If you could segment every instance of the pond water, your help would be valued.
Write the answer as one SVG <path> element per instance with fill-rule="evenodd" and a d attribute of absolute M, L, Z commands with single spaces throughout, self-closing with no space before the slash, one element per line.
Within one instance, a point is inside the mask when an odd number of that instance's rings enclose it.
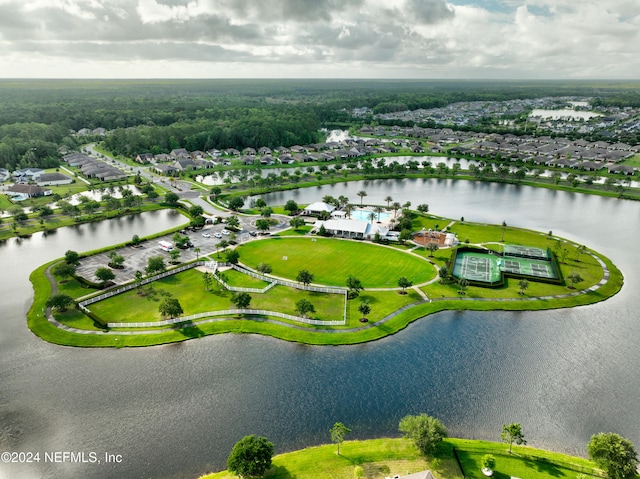
<path fill-rule="evenodd" d="M 92 451 L 123 455 L 121 464 L 0 464 L 0 478 L 23 479 L 114 478 L 195 478 L 208 471 L 223 469 L 233 444 L 246 434 L 264 435 L 276 444 L 276 453 L 331 441 L 327 430 L 338 420 L 354 430 L 347 438 L 398 436 L 397 423 L 404 415 L 425 412 L 441 419 L 454 436 L 498 440 L 502 423 L 521 422 L 528 444 L 584 455 L 589 436 L 600 431 L 616 431 L 640 445 L 640 407 L 636 398 L 640 387 L 640 326 L 637 320 L 637 293 L 640 288 L 640 256 L 633 254 L 637 244 L 640 203 L 521 186 L 434 179 L 355 182 L 273 194 L 266 198 L 269 204 L 282 204 L 291 197 L 302 203 L 311 203 L 327 195 L 357 198 L 357 191 L 367 190 L 367 203 L 384 205 L 386 195 L 399 202 L 428 203 L 432 213 L 455 218 L 525 227 L 566 237 L 605 253 L 622 268 L 626 280 L 622 292 L 604 303 L 569 310 L 532 312 L 446 312 L 419 320 L 395 335 L 373 343 L 331 348 L 299 345 L 256 335 L 219 335 L 168 346 L 118 350 L 64 348 L 43 342 L 26 328 L 25 315 L 33 297 L 28 275 L 38 265 L 63 255 L 67 249 L 88 250 L 183 223 L 184 219 L 164 213 L 152 213 L 60 230 L 51 235 L 0 243 L 2 269 L 0 346 L 0 451 Z"/>
<path fill-rule="evenodd" d="M 602 116 L 601 114 L 593 112 L 570 109 L 547 110 L 543 109 L 533 109 L 529 116 L 532 117 L 541 117 L 542 119 L 565 120 L 588 120 L 595 117 Z"/>

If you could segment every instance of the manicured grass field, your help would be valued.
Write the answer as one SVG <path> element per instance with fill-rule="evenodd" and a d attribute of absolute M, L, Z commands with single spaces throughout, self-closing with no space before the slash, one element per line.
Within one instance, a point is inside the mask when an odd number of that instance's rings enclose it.
<path fill-rule="evenodd" d="M 123 323 L 157 321 L 162 319 L 158 309 L 160 304 L 166 297 L 173 297 L 178 299 L 184 311 L 185 316 L 204 312 L 235 309 L 231 299 L 232 293 L 226 290 L 222 291 L 216 281 L 210 291 L 206 291 L 202 279 L 202 273 L 194 268 L 181 273 L 161 279 L 153 283 L 152 287 L 146 286 L 140 291 L 135 289 L 91 305 L 90 310 L 106 322 Z M 252 299 L 249 307 L 253 309 L 263 309 L 297 316 L 295 303 L 301 299 L 307 299 L 314 305 L 316 313 L 309 315 L 314 319 L 333 321 L 343 320 L 345 295 L 318 293 L 280 286 L 276 286 L 264 294 L 250 293 Z M 253 281 L 257 280 L 233 271 L 227 273 L 231 276 L 243 276 Z M 235 282 L 241 282 L 238 277 Z"/>
<path fill-rule="evenodd" d="M 344 287 L 347 276 L 352 275 L 360 279 L 365 288 L 397 288 L 398 277 L 405 276 L 415 284 L 426 282 L 435 277 L 436 271 L 428 262 L 417 257 L 394 249 L 368 243 L 321 238 L 273 238 L 248 243 L 239 247 L 240 261 L 253 269 L 261 262 L 270 264 L 273 269 L 273 275 L 294 280 L 300 270 L 305 269 L 314 274 L 314 283 Z"/>
<path fill-rule="evenodd" d="M 340 455 L 336 454 L 336 445 L 317 446 L 274 456 L 271 469 L 264 475 L 264 479 L 283 479 L 287 478 L 308 479 L 350 479 L 354 477 L 354 466 L 363 467 L 366 478 L 377 479 L 405 475 L 430 469 L 437 479 L 487 479 L 481 472 L 480 462 L 483 454 L 492 454 L 497 459 L 493 477 L 499 479 L 507 479 L 511 477 L 545 479 L 572 479 L 582 472 L 589 478 L 602 476 L 594 475 L 594 464 L 585 459 L 532 448 L 514 446 L 512 455 L 508 455 L 508 446 L 502 443 L 450 438 L 443 441 L 432 458 L 426 458 L 420 455 L 411 441 L 406 439 L 380 439 L 361 441 L 345 441 L 340 448 Z M 199 479 L 234 479 L 238 477 L 226 471 L 204 475 Z M 453 453 L 455 447 L 464 469 L 464 475 L 458 465 Z"/>

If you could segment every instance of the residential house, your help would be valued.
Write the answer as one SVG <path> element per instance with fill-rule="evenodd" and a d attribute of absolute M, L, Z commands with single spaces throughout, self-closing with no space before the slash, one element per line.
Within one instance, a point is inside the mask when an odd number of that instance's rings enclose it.
<path fill-rule="evenodd" d="M 36 181 L 39 176 L 44 173 L 44 170 L 39 168 L 25 168 L 23 169 L 19 169 L 14 171 L 12 175 L 16 182 L 23 182 Z"/>
<path fill-rule="evenodd" d="M 186 149 L 182 148 L 177 148 L 179 149 L 173 149 L 169 154 L 171 158 L 176 159 L 186 158 L 190 158 L 190 154 L 189 153 Z"/>
<path fill-rule="evenodd" d="M 136 155 L 135 160 L 135 161 L 140 163 L 142 164 L 146 164 L 150 163 L 155 159 L 153 154 L 151 153 L 144 153 Z"/>
<path fill-rule="evenodd" d="M 178 171 L 173 165 L 165 164 L 156 164 L 152 169 L 156 172 L 162 175 L 165 175 L 170 176 L 175 174 L 179 172 Z"/>
<path fill-rule="evenodd" d="M 630 166 L 626 165 L 611 165 L 608 169 L 609 174 L 610 173 L 614 173 L 623 174 L 629 176 L 635 175 L 634 174 L 634 168 Z"/>
<path fill-rule="evenodd" d="M 43 196 L 48 196 L 52 194 L 52 190 L 50 189 L 43 188 L 39 186 L 27 184 L 15 184 L 8 187 L 6 191 L 7 194 L 17 201 L 21 201 L 30 198 L 38 197 Z"/>
<path fill-rule="evenodd" d="M 73 183 L 74 179 L 64 174 L 58 173 L 46 173 L 40 175 L 36 182 L 37 186 L 49 186 L 58 185 L 69 184 Z"/>
<path fill-rule="evenodd" d="M 0 182 L 2 182 L 6 181 L 11 177 L 11 173 L 7 169 L 3 168 L 0 168 Z"/>

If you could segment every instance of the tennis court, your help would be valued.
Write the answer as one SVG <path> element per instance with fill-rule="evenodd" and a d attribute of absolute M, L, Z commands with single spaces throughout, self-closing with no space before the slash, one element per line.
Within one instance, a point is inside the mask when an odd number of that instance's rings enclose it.
<path fill-rule="evenodd" d="M 475 251 L 458 251 L 456 257 L 452 273 L 454 277 L 464 278 L 470 281 L 485 283 L 496 283 L 500 281 L 503 273 L 508 273 L 531 277 L 532 278 L 558 279 L 558 275 L 549 257 L 548 251 L 533 247 L 506 245 L 503 256 Z"/>
<path fill-rule="evenodd" d="M 458 252 L 453 270 L 453 276 L 460 277 L 473 281 L 492 283 L 500 280 L 500 271 L 497 264 L 497 258 L 491 255 L 487 254 L 471 252 Z"/>
<path fill-rule="evenodd" d="M 550 258 L 548 251 L 535 247 L 516 245 L 504 245 L 503 254 L 504 256 L 537 259 L 545 260 L 549 260 Z"/>
<path fill-rule="evenodd" d="M 505 256 L 499 263 L 501 271 L 509 273 L 520 274 L 534 277 L 558 279 L 555 272 L 549 261 L 540 260 L 518 257 L 509 257 Z"/>

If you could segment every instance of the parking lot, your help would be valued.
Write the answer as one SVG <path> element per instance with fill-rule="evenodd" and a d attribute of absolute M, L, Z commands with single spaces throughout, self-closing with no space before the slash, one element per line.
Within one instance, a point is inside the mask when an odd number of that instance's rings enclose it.
<path fill-rule="evenodd" d="M 134 279 L 136 271 L 145 272 L 150 257 L 161 256 L 165 259 L 165 265 L 169 266 L 170 257 L 169 253 L 160 249 L 158 243 L 163 240 L 173 244 L 173 234 L 174 233 L 143 242 L 138 247 L 128 246 L 114 250 L 125 258 L 122 269 L 113 269 L 115 276 L 114 283 L 121 284 L 129 282 Z M 224 223 L 216 225 L 209 225 L 198 231 L 182 230 L 181 234 L 188 237 L 193 246 L 186 249 L 179 249 L 180 254 L 177 261 L 184 263 L 215 253 L 220 243 L 224 240 L 229 241 L 232 237 L 232 232 L 226 229 Z M 80 264 L 76 273 L 90 281 L 96 281 L 95 272 L 100 267 L 108 267 L 110 251 L 81 259 Z M 241 217 L 241 224 L 243 229 L 235 233 L 235 241 L 240 244 L 259 237 L 256 233 L 255 224 L 255 217 Z M 278 225 L 272 228 L 271 232 L 279 231 L 287 227 L 288 223 L 285 218 L 275 218 L 279 220 Z"/>

